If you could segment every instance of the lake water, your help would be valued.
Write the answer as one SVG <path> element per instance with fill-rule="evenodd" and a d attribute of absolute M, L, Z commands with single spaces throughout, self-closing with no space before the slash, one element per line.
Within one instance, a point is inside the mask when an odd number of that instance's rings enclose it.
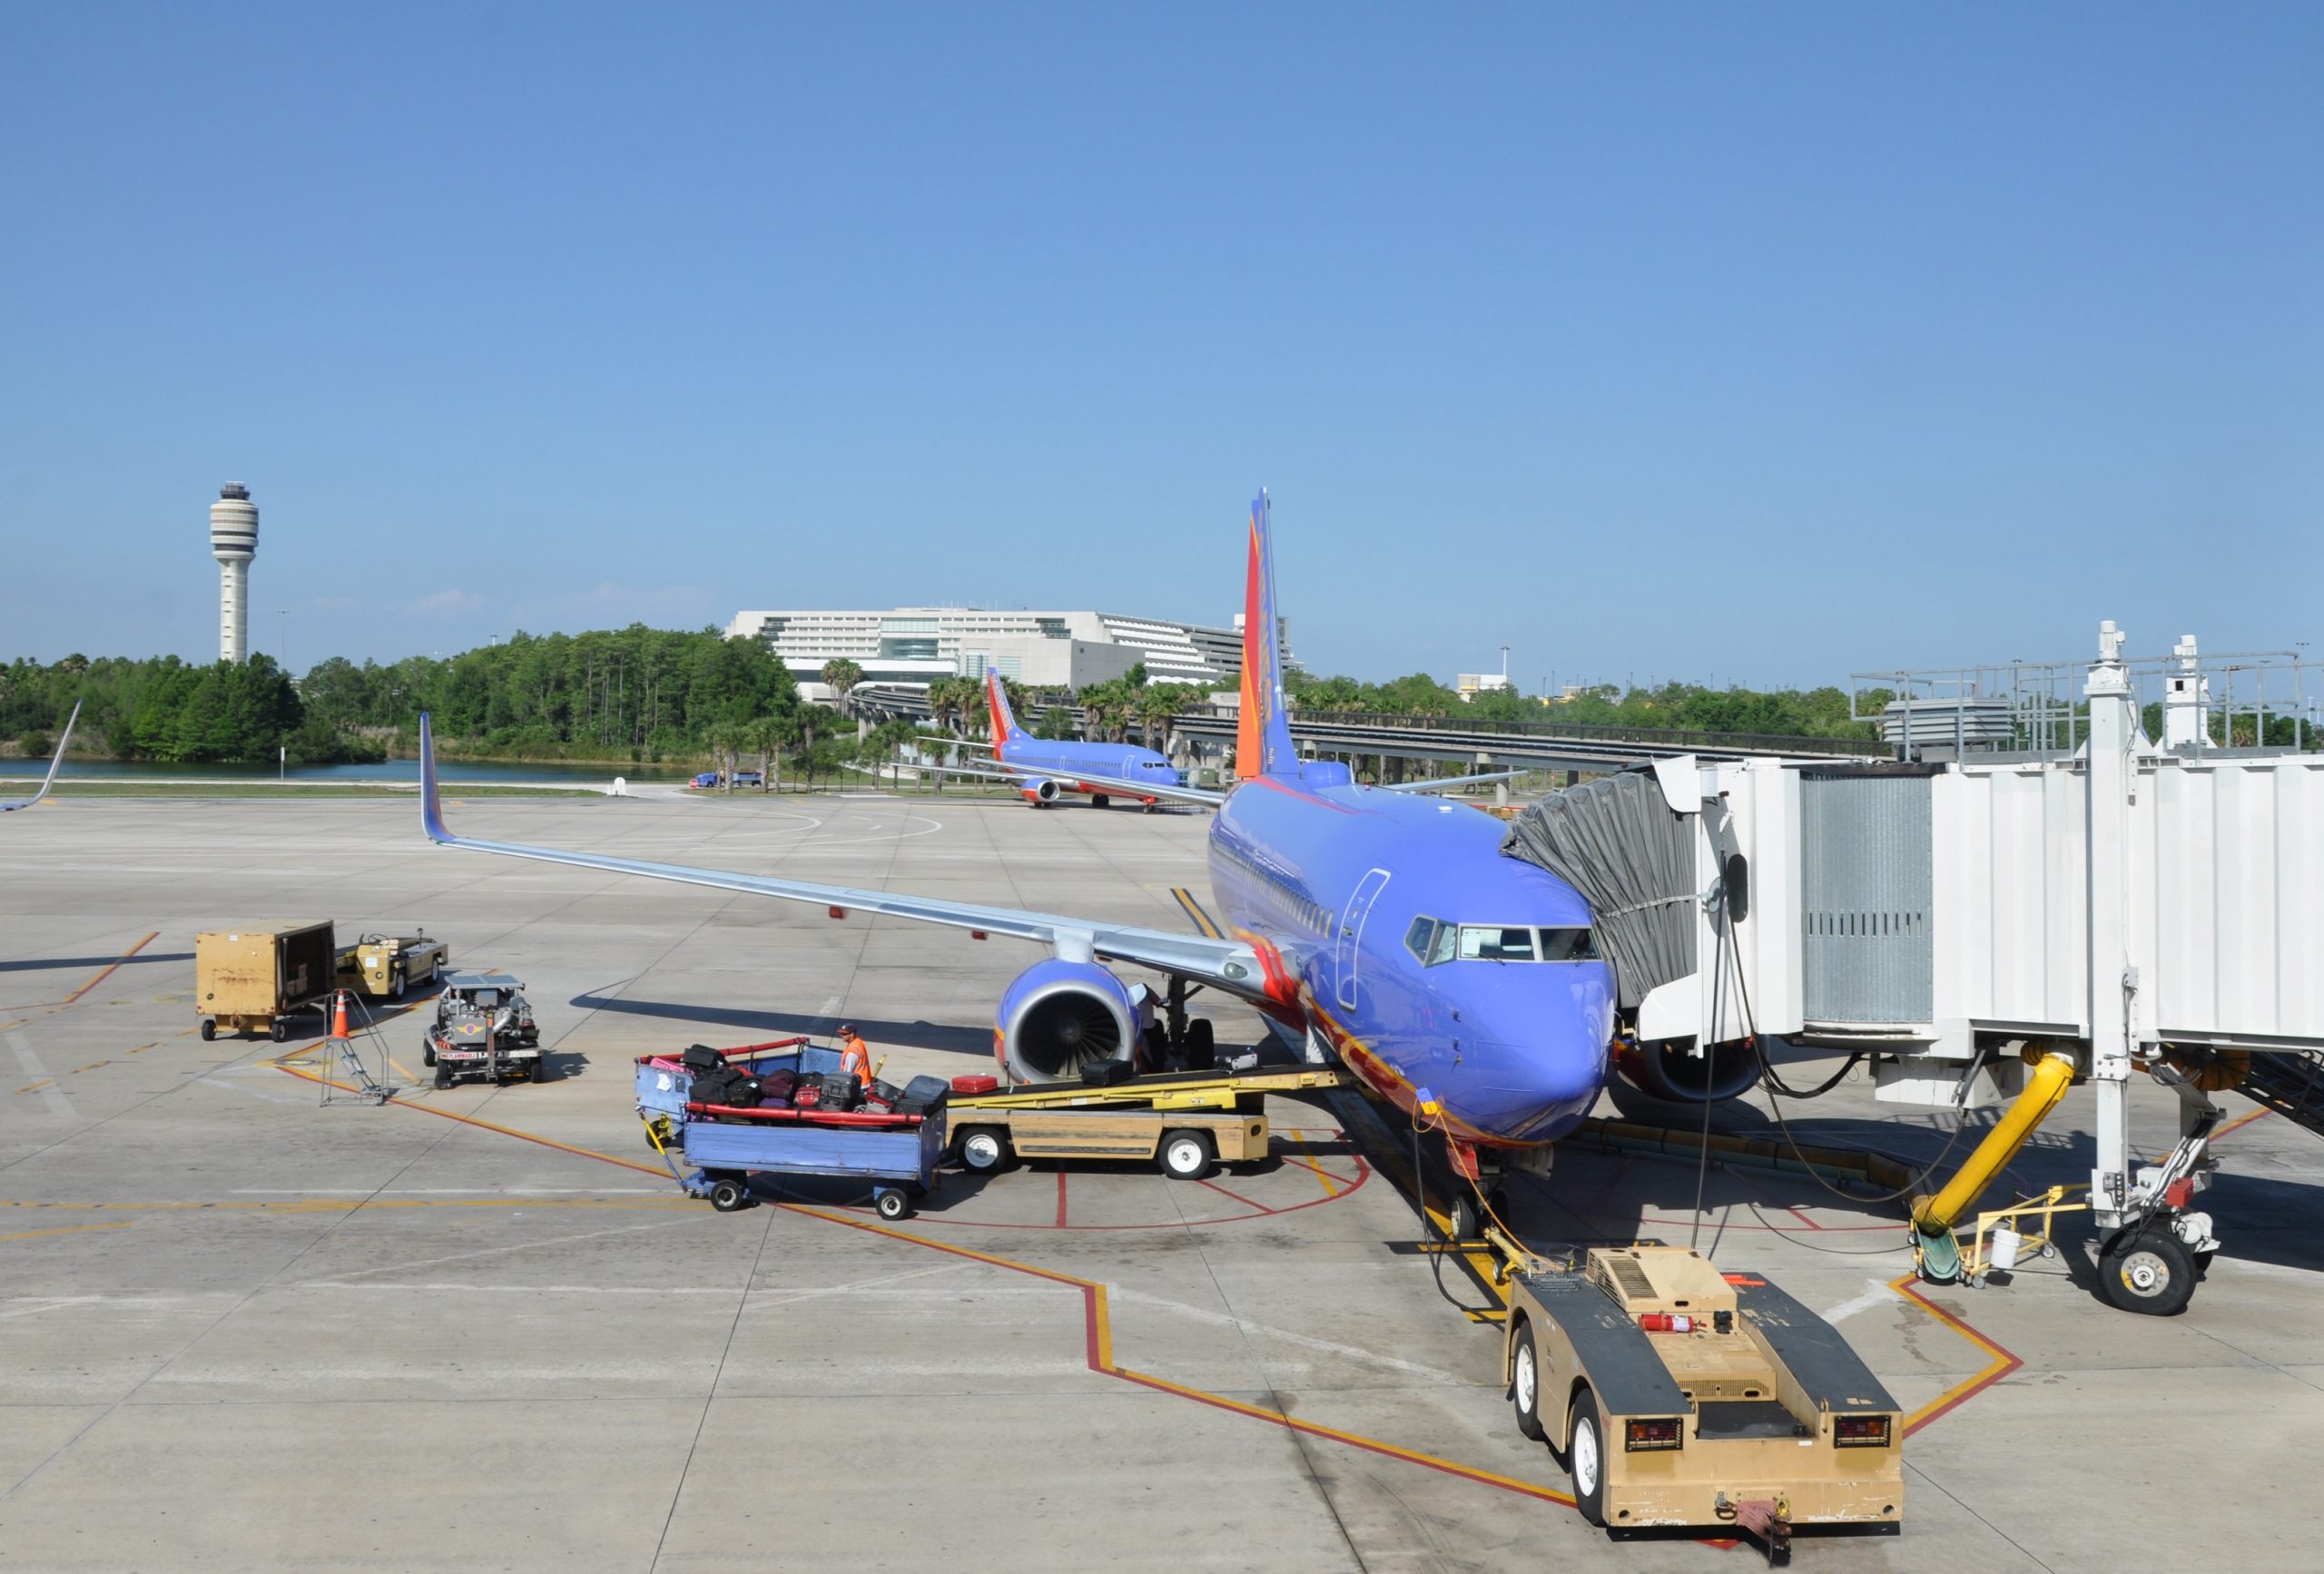
<path fill-rule="evenodd" d="M 274 766 L 170 763 L 151 762 L 94 761 L 67 758 L 59 779 L 135 778 L 144 780 L 223 781 L 273 780 L 282 773 L 291 780 L 321 782 L 338 780 L 419 782 L 420 762 L 415 759 L 397 759 L 379 762 L 299 768 L 280 773 Z M 695 772 L 686 767 L 668 764 L 570 764 L 559 762 L 475 762 L 438 761 L 438 775 L 443 782 L 484 781 L 552 784 L 606 783 L 617 774 L 633 782 L 657 782 L 684 783 Z M 0 762 L 0 776 L 37 780 L 47 769 L 44 761 L 12 759 Z"/>

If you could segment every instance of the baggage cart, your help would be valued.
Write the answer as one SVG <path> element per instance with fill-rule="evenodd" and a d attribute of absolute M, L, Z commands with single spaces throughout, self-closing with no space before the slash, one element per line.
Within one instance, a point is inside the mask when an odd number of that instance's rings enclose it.
<path fill-rule="evenodd" d="M 330 920 L 218 930 L 196 934 L 196 999 L 201 1038 L 213 1040 L 221 1025 L 236 1033 L 263 1031 L 278 1043 L 289 1038 L 286 1018 L 301 1010 L 320 1013 L 336 987 L 338 952 Z"/>
<path fill-rule="evenodd" d="M 424 987 L 436 981 L 451 961 L 447 944 L 420 933 L 400 936 L 369 933 L 340 953 L 340 969 L 350 988 L 360 988 L 369 998 L 400 999 L 409 989 Z"/>
<path fill-rule="evenodd" d="M 935 1187 L 947 1141 L 946 1114 L 940 1100 L 924 1115 L 771 1105 L 743 1107 L 704 1104 L 693 1097 L 694 1078 L 675 1054 L 637 1058 L 636 1103 L 648 1138 L 684 1192 L 728 1213 L 751 1205 L 750 1176 L 770 1174 L 870 1180 L 876 1211 L 891 1222 L 910 1216 L 914 1200 Z M 792 1038 L 719 1051 L 727 1063 L 760 1078 L 788 1072 L 801 1083 L 841 1071 L 840 1053 Z"/>

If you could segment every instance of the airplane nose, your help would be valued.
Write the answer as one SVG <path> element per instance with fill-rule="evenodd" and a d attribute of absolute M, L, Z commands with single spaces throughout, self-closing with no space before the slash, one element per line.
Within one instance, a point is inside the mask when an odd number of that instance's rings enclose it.
<path fill-rule="evenodd" d="M 1502 1061 L 1510 1084 L 1506 1092 L 1521 1123 L 1535 1136 L 1558 1136 L 1585 1115 L 1605 1084 L 1614 1010 L 1610 978 L 1601 964 L 1556 969 L 1560 975 L 1551 988 L 1527 988 L 1524 999 L 1498 1002 L 1486 1035 L 1509 1049 Z"/>

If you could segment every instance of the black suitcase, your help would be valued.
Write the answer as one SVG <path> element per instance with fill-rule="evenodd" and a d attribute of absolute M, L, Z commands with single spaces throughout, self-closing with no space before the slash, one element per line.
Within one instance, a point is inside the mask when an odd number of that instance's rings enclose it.
<path fill-rule="evenodd" d="M 691 1072 L 699 1075 L 719 1069 L 727 1064 L 724 1058 L 715 1048 L 698 1044 L 690 1047 L 682 1053 L 681 1063 Z"/>
<path fill-rule="evenodd" d="M 824 1073 L 821 1078 L 822 1092 L 821 1107 L 829 1110 L 845 1112 L 854 1110 L 859 1099 L 860 1085 L 852 1073 L 842 1072 Z"/>
<path fill-rule="evenodd" d="M 1096 1087 L 1110 1086 L 1128 1081 L 1137 1073 L 1132 1062 L 1125 1060 L 1108 1060 L 1085 1066 L 1082 1069 L 1082 1079 L 1086 1085 Z"/>
<path fill-rule="evenodd" d="M 944 1078 L 928 1076 L 914 1077 L 893 1105 L 897 1113 L 926 1116 L 943 1107 L 950 1091 L 950 1085 Z"/>

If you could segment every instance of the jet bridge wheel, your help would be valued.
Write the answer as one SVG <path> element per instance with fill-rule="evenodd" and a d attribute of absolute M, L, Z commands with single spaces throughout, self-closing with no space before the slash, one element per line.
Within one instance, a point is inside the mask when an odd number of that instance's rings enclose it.
<path fill-rule="evenodd" d="M 2174 1315 L 2188 1305 L 2199 1278 L 2193 1256 L 2165 1224 L 2151 1222 L 2122 1232 L 2111 1242 L 2102 1254 L 2100 1268 L 2101 1284 L 2110 1300 L 2121 1309 L 2152 1315 Z"/>

